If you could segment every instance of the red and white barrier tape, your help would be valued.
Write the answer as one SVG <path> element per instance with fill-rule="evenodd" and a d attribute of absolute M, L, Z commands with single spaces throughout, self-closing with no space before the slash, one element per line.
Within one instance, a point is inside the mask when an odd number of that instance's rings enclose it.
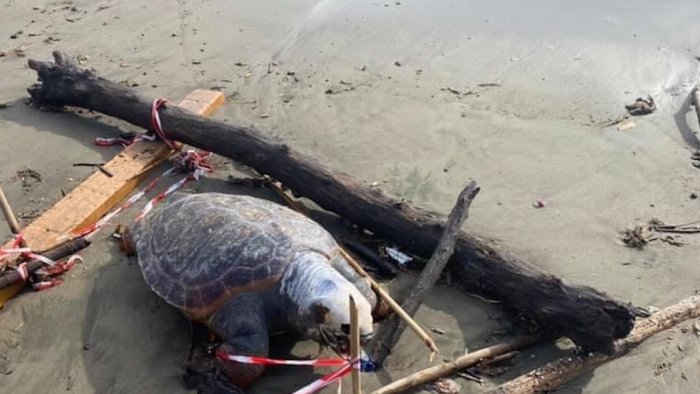
<path fill-rule="evenodd" d="M 247 356 L 235 355 L 224 352 L 220 352 L 216 355 L 221 359 L 226 361 L 230 361 L 247 364 L 264 365 L 283 365 L 306 366 L 326 367 L 333 366 L 342 366 L 349 363 L 349 361 L 341 358 L 316 359 L 312 360 L 286 360 L 276 359 L 254 356 Z"/>
<path fill-rule="evenodd" d="M 318 379 L 306 386 L 294 392 L 293 394 L 312 394 L 340 379 L 351 372 L 353 368 L 360 368 L 360 360 L 351 361 L 339 358 L 304 360 L 284 360 L 253 356 L 245 356 L 235 355 L 224 352 L 218 352 L 216 356 L 225 361 L 229 361 L 247 364 L 264 365 L 285 365 L 302 366 L 325 367 L 342 367 L 337 370 Z"/>
<path fill-rule="evenodd" d="M 311 394 L 315 393 L 325 387 L 341 379 L 352 371 L 353 367 L 353 363 L 347 363 L 347 364 L 334 372 L 324 376 L 316 380 L 310 384 L 294 392 L 293 394 Z"/>
<path fill-rule="evenodd" d="M 50 266 L 56 265 L 56 262 L 46 257 L 31 251 L 31 248 L 23 247 L 19 247 L 21 243 L 24 239 L 22 233 L 14 236 L 15 239 L 11 248 L 0 248 L 0 257 L 8 255 L 18 254 L 27 259 L 33 259 L 38 260 Z"/>
<path fill-rule="evenodd" d="M 29 275 L 28 268 L 26 262 L 22 262 L 17 266 L 16 270 L 20 276 L 21 280 L 25 282 L 29 279 Z"/>
<path fill-rule="evenodd" d="M 122 145 L 124 148 L 136 142 L 146 140 L 151 142 L 156 140 L 156 135 L 139 135 L 131 138 L 124 138 L 120 137 L 114 138 L 105 138 L 97 137 L 95 140 L 95 144 L 99 146 L 105 147 L 117 145 Z"/>
<path fill-rule="evenodd" d="M 167 100 L 159 98 L 153 101 L 151 111 L 151 123 L 152 127 L 157 134 L 166 145 L 175 150 L 181 150 L 178 144 L 167 137 L 166 136 L 163 129 L 158 110 L 160 107 L 167 103 Z"/>
<path fill-rule="evenodd" d="M 54 276 L 60 275 L 70 270 L 79 262 L 83 263 L 84 261 L 82 257 L 78 255 L 71 255 L 68 260 L 64 262 L 60 262 L 53 266 L 44 267 L 36 271 L 35 274 L 42 280 L 33 282 L 32 286 L 35 291 L 42 291 L 56 286 L 61 284 L 62 280 L 58 278 L 54 278 Z"/>
<path fill-rule="evenodd" d="M 190 176 L 186 176 L 179 181 L 172 185 L 167 189 L 156 196 L 147 203 L 136 218 L 134 222 L 138 222 L 141 220 L 159 203 L 164 200 L 167 196 L 175 191 L 180 188 L 191 179 Z"/>
<path fill-rule="evenodd" d="M 100 229 L 116 216 L 128 208 L 154 188 L 162 178 L 174 172 L 175 168 L 171 168 L 153 180 L 145 187 L 130 197 L 125 203 L 113 210 L 96 222 L 79 230 L 75 231 L 72 235 L 76 237 L 84 237 L 88 239 L 91 237 Z"/>
<path fill-rule="evenodd" d="M 84 263 L 84 259 L 78 255 L 72 255 L 64 262 L 59 262 L 52 266 L 43 267 L 35 272 L 37 275 L 44 276 L 54 276 L 62 274 L 68 271 L 74 267 L 78 262 Z"/>
<path fill-rule="evenodd" d="M 39 277 L 43 277 L 43 280 L 38 281 L 34 281 L 29 270 L 26 262 L 21 262 L 15 269 L 20 277 L 21 283 L 32 282 L 33 290 L 40 291 L 59 285 L 63 282 L 59 278 L 50 278 L 62 274 L 74 267 L 76 263 L 85 261 L 78 255 L 71 255 L 66 262 L 57 262 L 39 254 L 32 252 L 30 248 L 24 247 L 22 248 L 18 247 L 24 237 L 20 234 L 15 236 L 15 240 L 13 244 L 13 248 L 0 249 L 0 257 L 7 255 L 18 254 L 27 259 L 38 260 L 47 265 L 33 273 Z"/>
<path fill-rule="evenodd" d="M 151 125 L 159 138 L 172 149 L 178 151 L 178 155 L 173 158 L 176 166 L 170 169 L 156 178 L 143 189 L 131 197 L 122 205 L 109 213 L 95 223 L 73 233 L 74 236 L 90 237 L 117 215 L 129 207 L 153 189 L 160 180 L 174 171 L 178 166 L 191 173 L 149 201 L 136 218 L 136 222 L 140 221 L 147 214 L 161 201 L 192 179 L 197 180 L 206 172 L 213 172 L 213 167 L 208 162 L 212 155 L 211 152 L 191 150 L 183 151 L 181 146 L 176 142 L 169 139 L 164 132 L 158 111 L 167 101 L 163 99 L 157 99 L 153 101 L 151 112 Z M 154 141 L 156 137 L 140 136 L 133 140 L 127 141 L 123 139 L 100 139 L 96 140 L 97 145 L 106 146 L 128 142 L 127 146 L 134 142 L 143 140 Z"/>

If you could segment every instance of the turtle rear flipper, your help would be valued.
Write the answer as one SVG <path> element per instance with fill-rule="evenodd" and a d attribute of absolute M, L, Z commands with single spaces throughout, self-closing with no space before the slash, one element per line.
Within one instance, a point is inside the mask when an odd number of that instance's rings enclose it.
<path fill-rule="evenodd" d="M 201 371 L 196 368 L 188 367 L 183 377 L 186 388 L 191 390 L 196 389 L 198 394 L 245 394 L 245 390 L 235 385 L 223 374 L 217 374 L 212 371 Z"/>
<path fill-rule="evenodd" d="M 222 339 L 223 344 L 219 346 L 218 351 L 235 355 L 269 357 L 269 333 L 266 314 L 264 308 L 264 304 L 259 294 L 255 293 L 243 293 L 227 301 L 209 320 L 208 326 Z M 264 373 L 265 369 L 264 365 L 246 364 L 223 360 L 216 358 L 217 371 L 222 377 L 226 376 L 231 384 L 246 389 L 258 378 Z"/>

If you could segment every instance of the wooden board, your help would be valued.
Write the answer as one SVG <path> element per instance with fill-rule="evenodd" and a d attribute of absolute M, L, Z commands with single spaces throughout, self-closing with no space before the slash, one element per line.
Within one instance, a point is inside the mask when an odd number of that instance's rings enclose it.
<path fill-rule="evenodd" d="M 54 246 L 70 237 L 71 232 L 80 229 L 97 221 L 128 196 L 148 174 L 150 170 L 169 156 L 171 150 L 162 142 L 143 142 L 133 144 L 127 147 L 103 167 L 114 175 L 109 177 L 97 170 L 72 191 L 23 230 L 22 232 L 32 250 L 45 250 Z M 179 103 L 179 107 L 203 116 L 209 116 L 222 106 L 225 100 L 222 92 L 209 90 L 195 90 Z M 6 298 L 0 293 L 0 307 Z"/>

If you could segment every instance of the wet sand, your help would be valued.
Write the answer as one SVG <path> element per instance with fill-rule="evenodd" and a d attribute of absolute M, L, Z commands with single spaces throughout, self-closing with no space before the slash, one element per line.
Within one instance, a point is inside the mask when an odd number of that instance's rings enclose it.
<path fill-rule="evenodd" d="M 75 161 L 108 161 L 119 149 L 94 147 L 95 136 L 111 136 L 133 127 L 102 117 L 36 111 L 23 104 L 36 75 L 25 67 L 27 58 L 48 59 L 55 48 L 86 57 L 84 65 L 115 81 L 127 81 L 146 96 L 178 100 L 194 89 L 220 87 L 230 99 L 216 117 L 243 125 L 252 125 L 337 169 L 424 208 L 446 215 L 466 181 L 474 178 L 483 186 L 464 229 L 498 239 L 507 249 L 572 282 L 591 285 L 638 306 L 666 306 L 697 291 L 699 236 L 684 235 L 682 248 L 655 241 L 643 252 L 621 246 L 615 234 L 629 225 L 655 217 L 672 224 L 698 220 L 699 175 L 688 158 L 699 147 L 698 125 L 687 95 L 698 80 L 700 6 L 690 1 L 621 3 L 539 1 L 526 5 L 513 1 L 372 2 L 327 0 L 272 2 L 118 1 L 99 3 L 86 1 L 0 2 L 0 52 L 22 46 L 25 58 L 11 52 L 0 58 L 0 102 L 9 105 L 0 111 L 0 182 L 25 224 L 78 184 L 93 169 L 71 166 Z M 83 255 L 88 263 L 71 272 L 63 285 L 45 292 L 25 294 L 0 311 L 0 388 L 13 393 L 146 393 L 185 392 L 178 380 L 187 349 L 187 323 L 145 287 L 136 263 L 119 254 L 106 229 Z M 563 393 L 691 393 L 700 388 L 700 350 L 693 332 L 676 329 L 653 337 L 633 352 L 562 387 Z M 492 334 L 513 324 L 496 305 L 485 304 L 443 284 L 434 290 L 416 319 L 446 332 L 435 336 L 444 358 L 452 358 L 500 339 Z M 411 332 L 406 332 L 385 371 L 364 376 L 368 391 L 427 365 L 427 354 Z M 251 391 L 255 393 L 290 392 L 319 375 L 304 369 L 274 368 Z M 551 345 L 525 351 L 511 370 L 482 386 L 456 378 L 467 392 L 477 392 L 557 356 L 561 351 Z M 624 105 L 651 94 L 660 108 L 653 114 L 633 119 L 634 127 L 623 131 L 607 124 L 625 113 Z M 238 171 L 228 160 L 219 159 L 216 174 L 194 186 L 199 191 L 251 192 L 226 184 L 227 175 Z M 289 350 L 296 356 L 317 356 L 318 346 L 303 341 Z M 16 172 L 30 167 L 39 173 L 42 181 L 23 184 Z M 336 219 L 323 221 L 334 231 L 343 231 Z M 531 206 L 539 198 L 548 204 L 541 210 Z M 0 237 L 7 239 L 8 231 L 0 225 Z M 275 350 L 284 355 L 283 340 Z M 118 220 L 128 223 L 131 211 Z"/>

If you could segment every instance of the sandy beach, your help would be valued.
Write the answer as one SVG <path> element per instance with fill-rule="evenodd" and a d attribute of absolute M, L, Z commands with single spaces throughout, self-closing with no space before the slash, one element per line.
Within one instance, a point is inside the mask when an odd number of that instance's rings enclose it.
<path fill-rule="evenodd" d="M 135 127 L 99 114 L 53 113 L 27 107 L 27 87 L 36 81 L 36 73 L 26 67 L 28 58 L 50 60 L 51 50 L 64 50 L 106 78 L 124 83 L 149 98 L 179 100 L 196 88 L 221 89 L 228 101 L 214 117 L 257 129 L 398 199 L 446 216 L 460 190 L 472 178 L 482 186 L 464 230 L 498 240 L 504 248 L 571 282 L 601 289 L 619 300 L 646 308 L 667 306 L 698 292 L 700 234 L 680 235 L 681 247 L 658 241 L 639 251 L 619 242 L 618 231 L 653 218 L 675 224 L 699 220 L 700 173 L 691 164 L 690 155 L 700 147 L 699 125 L 688 95 L 700 78 L 700 4 L 692 1 L 641 2 L 473 1 L 443 0 L 427 2 L 408 0 L 386 2 L 337 0 L 241 1 L 1 1 L 0 11 L 0 183 L 25 226 L 95 170 L 72 163 L 107 161 L 119 152 L 120 147 L 97 148 L 94 137 L 112 137 Z M 82 254 L 86 261 L 68 274 L 64 284 L 44 292 L 26 292 L 0 309 L 0 385 L 2 393 L 187 393 L 180 380 L 188 346 L 188 322 L 147 288 L 135 259 L 125 257 L 111 240 L 108 226 Z M 627 355 L 564 385 L 560 393 L 694 393 L 700 391 L 700 342 L 686 324 L 653 337 Z M 446 360 L 504 339 L 494 334 L 518 326 L 499 308 L 442 283 L 434 289 L 415 317 L 421 324 L 445 332 L 434 336 Z M 406 331 L 383 371 L 362 376 L 367 392 L 428 365 L 427 350 L 411 331 Z M 565 353 L 563 346 L 544 345 L 525 350 L 502 376 L 488 377 L 483 385 L 454 376 L 465 394 L 480 392 Z M 302 387 L 325 371 L 280 366 L 269 370 L 250 393 L 286 393 Z M 228 175 L 246 174 L 235 162 L 216 157 L 216 172 L 189 186 L 192 190 L 274 195 L 229 184 Z M 612 124 L 637 97 L 652 96 L 659 108 L 653 114 L 631 118 L 626 129 Z M 295 343 L 275 338 L 274 355 L 318 356 L 318 346 L 308 341 Z M 319 221 L 339 236 L 344 230 L 337 218 L 324 215 Z M 397 295 L 414 279 L 409 274 L 387 285 Z M 118 218 L 117 223 L 129 223 L 144 201 Z M 9 230 L 2 224 L 0 239 L 9 240 Z M 546 207 L 532 207 L 539 198 Z"/>

